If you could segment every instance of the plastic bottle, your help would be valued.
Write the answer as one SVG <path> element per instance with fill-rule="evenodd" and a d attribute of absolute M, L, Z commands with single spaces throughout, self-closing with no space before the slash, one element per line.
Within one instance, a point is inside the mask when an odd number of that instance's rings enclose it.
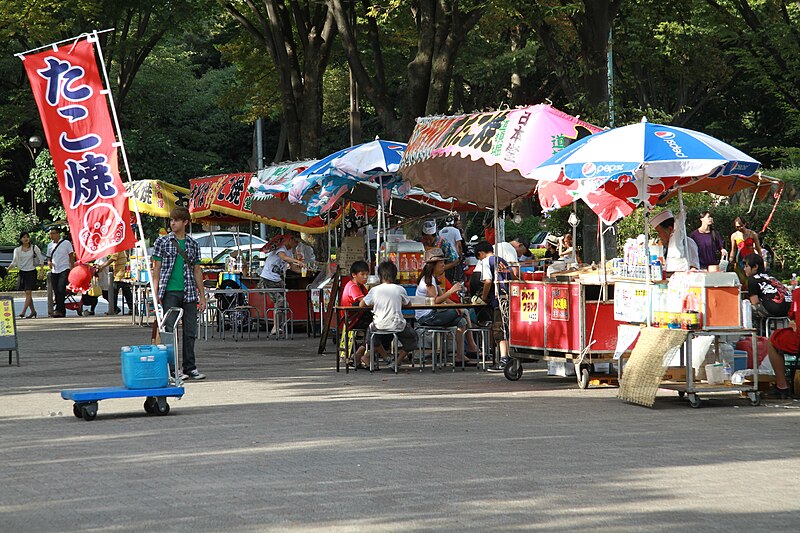
<path fill-rule="evenodd" d="M 723 366 L 723 380 L 726 385 L 730 385 L 731 381 L 732 373 L 732 369 L 730 364 L 728 361 L 724 361 Z"/>
<path fill-rule="evenodd" d="M 792 288 L 797 288 L 798 284 L 798 280 L 796 272 L 792 274 L 791 284 Z"/>

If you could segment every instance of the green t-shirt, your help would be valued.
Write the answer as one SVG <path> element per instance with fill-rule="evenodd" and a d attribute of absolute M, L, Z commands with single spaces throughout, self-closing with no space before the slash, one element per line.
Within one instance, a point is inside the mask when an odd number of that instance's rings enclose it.
<path fill-rule="evenodd" d="M 185 262 L 182 255 L 179 253 L 175 260 L 174 266 L 165 290 L 168 291 L 178 291 L 183 292 L 185 287 L 184 280 L 184 266 Z M 186 247 L 186 239 L 180 240 L 176 239 L 181 251 L 185 251 Z"/>

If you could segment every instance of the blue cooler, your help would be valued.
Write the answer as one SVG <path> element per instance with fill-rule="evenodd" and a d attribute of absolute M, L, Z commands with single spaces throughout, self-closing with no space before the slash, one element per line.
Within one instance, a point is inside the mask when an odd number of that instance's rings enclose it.
<path fill-rule="evenodd" d="M 168 351 L 166 345 L 140 345 L 138 346 L 125 346 L 121 348 L 121 358 L 122 378 L 124 386 L 129 389 L 162 388 L 168 386 L 169 376 L 167 359 Z"/>
<path fill-rule="evenodd" d="M 747 369 L 748 361 L 747 352 L 743 350 L 733 350 L 733 371 L 743 370 Z"/>

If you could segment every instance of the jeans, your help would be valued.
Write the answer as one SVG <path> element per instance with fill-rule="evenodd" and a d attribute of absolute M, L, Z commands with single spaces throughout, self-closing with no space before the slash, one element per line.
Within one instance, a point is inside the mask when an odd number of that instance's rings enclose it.
<path fill-rule="evenodd" d="M 183 315 L 182 320 L 183 328 L 181 344 L 182 344 L 182 350 L 183 372 L 187 374 L 196 368 L 194 347 L 197 333 L 197 301 L 187 302 L 183 291 L 166 291 L 162 302 L 162 306 L 165 313 L 172 307 L 179 307 L 183 309 Z M 173 332 L 177 315 L 171 314 L 164 326 L 168 332 Z M 174 363 L 170 360 L 170 368 Z"/>
<path fill-rule="evenodd" d="M 128 307 L 128 312 L 132 312 L 132 291 L 130 283 L 127 283 L 119 281 L 114 281 L 112 284 L 112 290 L 110 296 L 113 299 L 109 303 L 113 304 L 112 310 L 118 311 L 119 307 L 117 306 L 119 293 L 122 293 L 125 303 Z"/>
<path fill-rule="evenodd" d="M 50 273 L 51 279 L 51 284 L 54 294 L 54 302 L 55 312 L 64 316 L 66 315 L 65 300 L 66 298 L 69 270 L 58 273 Z"/>

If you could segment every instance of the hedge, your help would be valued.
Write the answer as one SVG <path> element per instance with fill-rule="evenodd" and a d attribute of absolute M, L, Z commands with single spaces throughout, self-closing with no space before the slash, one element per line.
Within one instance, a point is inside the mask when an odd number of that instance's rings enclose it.
<path fill-rule="evenodd" d="M 18 279 L 19 269 L 9 269 L 6 277 L 0 280 L 0 292 L 9 292 L 18 290 Z M 37 277 L 37 282 L 35 290 L 44 290 L 46 287 L 46 278 L 39 280 Z M 48 273 L 49 271 L 49 267 L 43 267 Z"/>

